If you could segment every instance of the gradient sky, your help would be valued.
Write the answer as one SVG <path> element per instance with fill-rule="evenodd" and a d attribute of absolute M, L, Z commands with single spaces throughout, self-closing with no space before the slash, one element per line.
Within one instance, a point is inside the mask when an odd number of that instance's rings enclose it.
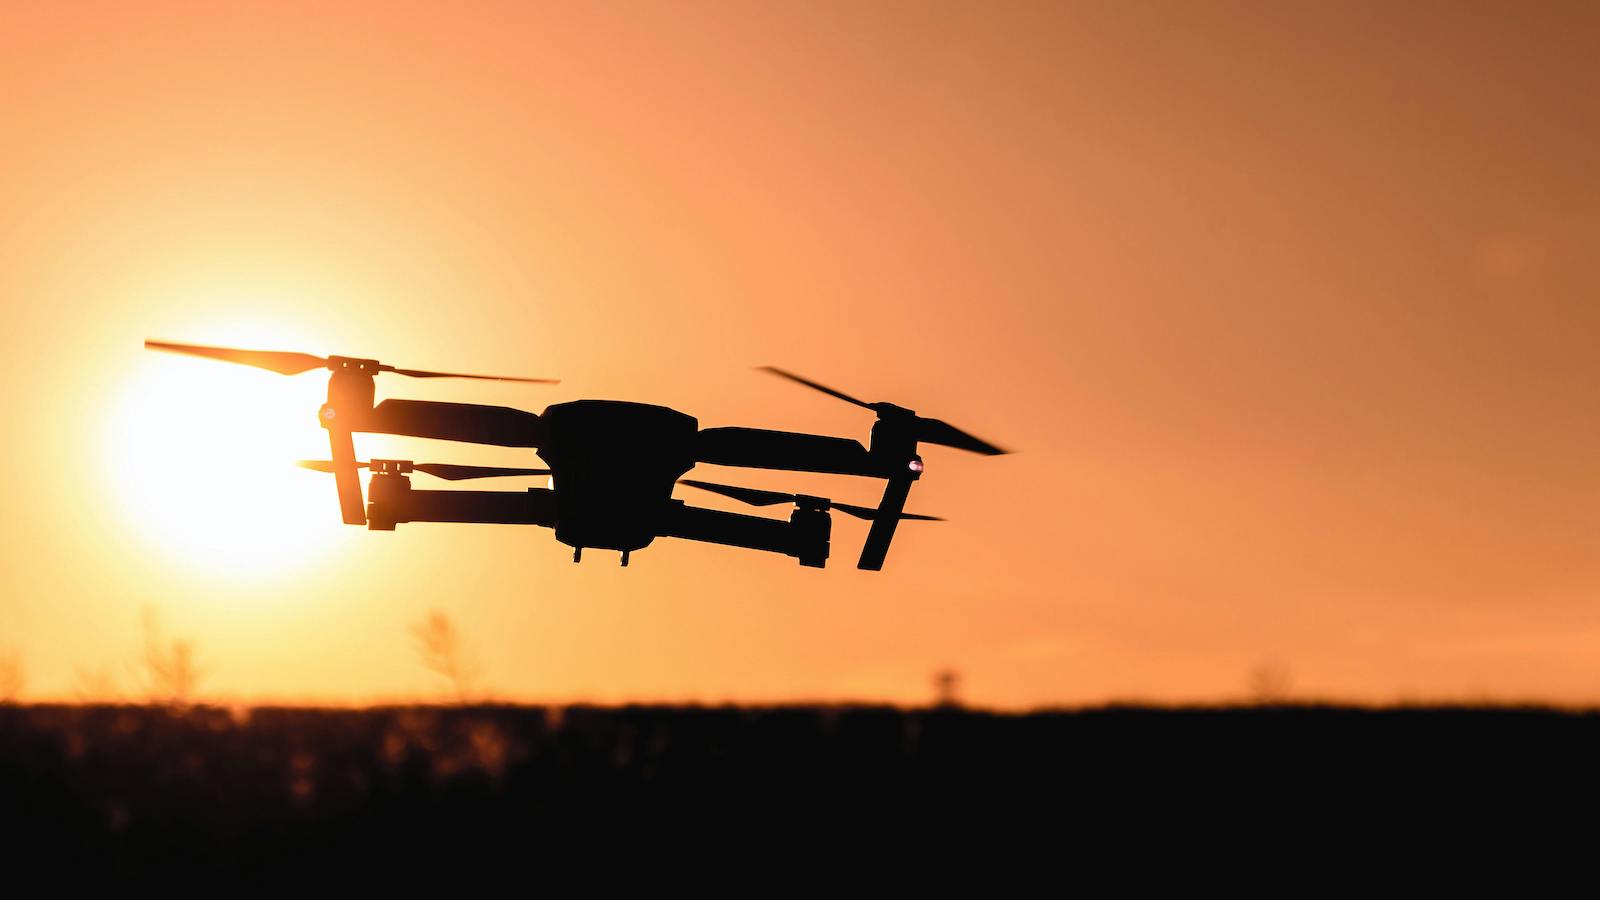
<path fill-rule="evenodd" d="M 440 687 L 418 664 L 406 628 L 434 607 L 455 618 L 497 696 L 526 699 L 763 700 L 830 698 L 924 701 L 935 668 L 959 668 L 969 700 L 995 704 L 1235 698 L 1259 663 L 1287 666 L 1303 696 L 1600 699 L 1600 11 L 1594 4 L 1360 3 L 26 3 L 0 2 L 0 408 L 9 436 L 0 537 L 0 648 L 22 655 L 32 696 L 71 696 L 98 672 L 126 682 L 145 607 L 200 646 L 211 696 L 345 701 L 432 696 Z M 583 396 L 651 401 L 724 423 L 866 437 L 870 415 L 750 370 L 769 363 L 940 417 L 1023 452 L 992 460 L 934 447 L 909 507 L 952 521 L 903 527 L 882 574 L 853 570 L 865 523 L 836 520 L 834 567 L 819 572 L 775 556 L 662 540 L 621 569 L 603 552 L 578 567 L 544 529 L 414 524 L 388 534 L 341 528 L 331 479 L 286 464 L 326 450 L 314 416 L 324 382 L 142 352 L 144 336 L 378 357 L 400 365 L 564 378 L 557 388 L 380 380 L 379 394 L 541 407 Z M 703 468 L 701 476 L 872 503 L 875 481 Z M 362 455 L 518 464 L 515 451 L 370 437 Z"/>

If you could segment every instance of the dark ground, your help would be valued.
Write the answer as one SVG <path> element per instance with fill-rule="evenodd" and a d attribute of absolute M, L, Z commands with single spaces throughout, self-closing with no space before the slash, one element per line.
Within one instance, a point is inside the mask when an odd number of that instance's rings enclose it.
<path fill-rule="evenodd" d="M 140 865 L 203 860 L 249 870 L 307 861 L 453 860 L 465 864 L 522 858 L 528 847 L 663 842 L 718 848 L 771 842 L 867 852 L 900 845 L 924 848 L 922 862 L 948 848 L 995 841 L 1016 848 L 1175 840 L 1250 847 L 1335 836 L 1383 843 L 1574 816 L 1592 832 L 1600 797 L 1600 713 L 1530 708 L 1345 708 L 1341 707 L 1115 708 L 1021 715 L 876 707 L 425 707 L 355 710 L 284 708 L 170 710 L 128 706 L 0 706 L 0 827 L 15 858 Z"/>

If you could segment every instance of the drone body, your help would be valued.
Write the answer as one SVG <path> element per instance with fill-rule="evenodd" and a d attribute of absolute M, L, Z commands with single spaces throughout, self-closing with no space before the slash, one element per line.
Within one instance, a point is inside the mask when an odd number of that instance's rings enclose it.
<path fill-rule="evenodd" d="M 555 489 L 555 539 L 574 548 L 593 547 L 629 552 L 645 547 L 669 525 L 674 483 L 695 465 L 693 452 L 698 423 L 693 417 L 664 407 L 619 401 L 584 400 L 549 406 L 541 416 L 548 429 L 538 454 L 550 468 Z"/>
<path fill-rule="evenodd" d="M 574 548 L 575 561 L 586 547 L 621 551 L 623 563 L 658 537 L 689 539 L 784 554 L 807 566 L 823 567 L 829 555 L 832 509 L 873 522 L 857 567 L 880 570 L 899 520 L 932 518 L 902 512 L 911 486 L 924 472 L 918 442 L 938 443 L 988 455 L 1006 452 L 940 420 L 924 418 L 894 404 L 865 402 L 778 369 L 768 370 L 877 413 L 869 447 L 845 438 L 740 427 L 700 428 L 696 418 L 665 407 L 627 401 L 581 400 L 549 406 L 540 414 L 499 406 L 393 399 L 375 403 L 374 376 L 384 371 L 415 377 L 492 377 L 394 368 L 369 359 L 209 347 L 146 341 L 147 348 L 214 358 L 292 375 L 322 367 L 332 372 L 319 420 L 329 435 L 332 460 L 301 465 L 334 474 L 344 522 L 384 531 L 409 522 L 466 522 L 537 525 L 553 529 L 557 540 Z M 682 479 L 698 463 L 874 477 L 887 481 L 883 497 L 876 509 L 835 503 L 827 499 Z M 548 468 L 518 469 L 355 459 L 354 433 L 380 433 L 533 449 Z M 416 470 L 450 480 L 549 474 L 552 486 L 521 491 L 443 491 L 412 488 L 409 476 Z M 671 495 L 679 482 L 756 505 L 795 504 L 788 521 L 690 506 Z M 358 469 L 372 470 L 365 505 Z M 546 382 L 541 379 L 491 379 Z"/>

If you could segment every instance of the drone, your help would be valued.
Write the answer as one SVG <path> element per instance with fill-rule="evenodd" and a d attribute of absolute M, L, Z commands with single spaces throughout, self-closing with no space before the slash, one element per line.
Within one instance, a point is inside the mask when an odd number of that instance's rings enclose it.
<path fill-rule="evenodd" d="M 452 378 L 554 384 L 554 379 L 514 378 L 398 368 L 372 359 L 218 347 L 145 340 L 146 349 L 206 357 L 292 376 L 323 368 L 330 372 L 326 400 L 317 417 L 329 436 L 331 460 L 299 461 L 302 467 L 333 474 L 343 522 L 385 532 L 413 522 L 522 524 L 549 527 L 579 563 L 586 548 L 616 550 L 627 567 L 631 553 L 664 536 L 783 554 L 808 567 L 824 568 L 829 557 L 832 510 L 872 523 L 856 567 L 880 571 L 900 521 L 939 519 L 903 511 L 912 485 L 926 472 L 918 444 L 937 444 L 989 456 L 1010 452 L 939 420 L 887 402 L 870 403 L 777 367 L 763 370 L 876 413 L 868 445 L 842 437 L 741 427 L 702 428 L 694 417 L 666 407 L 636 402 L 585 399 L 551 405 L 539 414 L 504 406 L 398 399 L 375 402 L 375 377 L 385 372 L 415 378 Z M 683 478 L 697 464 L 859 476 L 885 480 L 883 496 L 876 508 L 839 503 L 823 497 L 756 489 Z M 356 458 L 353 437 L 357 432 L 409 436 L 534 450 L 545 467 L 512 468 Z M 434 490 L 412 488 L 410 476 L 418 472 L 448 481 L 515 476 L 549 476 L 549 487 L 512 491 Z M 788 520 L 695 507 L 671 496 L 677 483 L 757 506 L 794 505 Z M 358 469 L 371 472 L 365 503 Z"/>

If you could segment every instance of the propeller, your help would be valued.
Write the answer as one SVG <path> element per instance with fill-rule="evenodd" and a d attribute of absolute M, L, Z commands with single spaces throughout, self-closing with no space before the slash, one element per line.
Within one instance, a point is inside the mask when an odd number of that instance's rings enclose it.
<path fill-rule="evenodd" d="M 426 463 L 405 463 L 409 468 L 426 473 L 445 480 L 461 480 L 494 477 L 549 475 L 551 470 L 545 469 L 492 467 Z M 320 472 L 331 473 L 335 472 L 335 465 L 332 461 L 318 460 L 300 460 L 295 463 L 300 467 Z M 358 462 L 354 465 L 360 468 L 367 468 L 370 464 L 366 462 Z"/>
<path fill-rule="evenodd" d="M 798 383 L 851 404 L 874 411 L 880 419 L 895 420 L 909 420 L 912 434 L 918 442 L 943 445 L 986 455 L 998 455 L 1010 452 L 953 426 L 943 420 L 918 416 L 914 411 L 886 402 L 870 403 L 801 376 L 776 367 L 764 366 L 763 370 Z"/>
<path fill-rule="evenodd" d="M 805 506 L 809 502 L 815 502 L 824 510 L 831 508 L 864 520 L 875 520 L 878 511 L 869 507 L 838 503 L 822 498 L 727 485 L 683 478 L 679 483 L 726 496 L 751 505 L 766 506 L 784 503 L 793 503 Z M 907 513 L 901 513 L 898 518 L 905 520 L 944 521 L 941 517 Z"/>
<path fill-rule="evenodd" d="M 333 356 L 327 358 L 296 352 L 249 350 L 167 342 L 146 339 L 144 343 L 146 349 L 204 357 L 251 366 L 286 375 L 295 375 L 321 368 L 336 370 L 342 367 L 341 363 L 355 358 Z M 550 379 L 507 377 L 406 369 L 364 360 L 358 362 L 373 362 L 375 371 L 390 372 L 416 378 L 436 378 L 445 377 L 500 381 L 554 384 L 559 380 Z"/>

